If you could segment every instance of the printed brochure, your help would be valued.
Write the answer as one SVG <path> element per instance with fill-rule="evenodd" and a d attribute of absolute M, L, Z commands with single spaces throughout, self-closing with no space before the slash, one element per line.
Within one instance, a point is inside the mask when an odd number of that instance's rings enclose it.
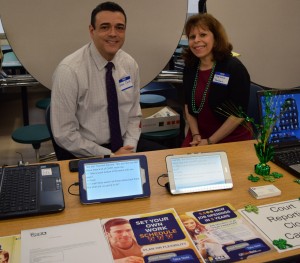
<path fill-rule="evenodd" d="M 157 212 L 144 214 L 106 219 L 101 220 L 102 224 L 110 245 L 113 257 L 116 263 L 120 260 L 125 260 L 123 262 L 168 263 L 179 262 L 199 262 L 200 255 L 181 222 L 175 210 L 173 208 Z"/>
<path fill-rule="evenodd" d="M 0 241 L 1 249 L 7 251 L 11 255 L 9 262 L 16 263 L 56 262 L 65 263 L 80 263 L 85 261 L 89 258 L 93 258 L 93 262 L 120 263 L 124 262 L 147 263 L 192 263 L 201 261 L 207 263 L 226 262 L 235 262 L 275 250 L 247 220 L 246 220 L 229 204 L 188 212 L 180 215 L 172 208 L 144 214 L 120 216 L 111 218 L 97 219 L 76 223 L 21 231 L 21 236 L 2 237 Z"/>
<path fill-rule="evenodd" d="M 20 261 L 21 247 L 21 236 L 19 235 L 11 235 L 13 236 L 8 236 L 0 237 L 0 262 L 18 263 L 22 262 Z"/>
<path fill-rule="evenodd" d="M 246 259 L 255 255 L 271 251 L 270 245 L 264 240 L 262 238 L 240 214 L 229 204 L 225 204 L 220 206 L 186 213 L 180 216 L 180 218 L 190 235 L 196 246 L 207 263 L 214 262 L 234 262 Z"/>

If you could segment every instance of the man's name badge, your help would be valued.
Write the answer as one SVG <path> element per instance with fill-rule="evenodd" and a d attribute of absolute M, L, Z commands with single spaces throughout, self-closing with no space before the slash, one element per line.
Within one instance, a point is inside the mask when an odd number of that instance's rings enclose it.
<path fill-rule="evenodd" d="M 229 76 L 231 75 L 225 73 L 217 72 L 216 72 L 213 79 L 213 83 L 217 83 L 223 85 L 228 85 L 229 80 Z"/>
<path fill-rule="evenodd" d="M 131 77 L 129 76 L 127 76 L 119 80 L 119 84 L 121 89 L 121 91 L 123 91 L 127 89 L 132 88 L 133 86 L 131 79 Z"/>

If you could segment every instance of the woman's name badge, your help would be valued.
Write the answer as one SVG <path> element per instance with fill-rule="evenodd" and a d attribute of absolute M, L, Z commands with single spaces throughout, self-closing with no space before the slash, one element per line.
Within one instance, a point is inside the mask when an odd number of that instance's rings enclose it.
<path fill-rule="evenodd" d="M 119 85 L 121 89 L 121 91 L 123 91 L 133 87 L 132 80 L 131 82 L 131 77 L 129 76 L 127 76 L 119 80 Z"/>
<path fill-rule="evenodd" d="M 217 72 L 216 72 L 213 79 L 213 83 L 217 83 L 223 85 L 228 85 L 229 80 L 229 76 L 231 75 L 225 73 Z"/>

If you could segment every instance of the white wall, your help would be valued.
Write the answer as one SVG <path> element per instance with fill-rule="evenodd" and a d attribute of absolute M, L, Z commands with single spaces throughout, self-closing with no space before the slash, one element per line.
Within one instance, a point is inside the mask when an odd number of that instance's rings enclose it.
<path fill-rule="evenodd" d="M 64 57 L 90 41 L 88 26 L 90 22 L 90 13 L 95 6 L 104 1 L 94 0 L 79 1 L 69 0 L 53 0 L 49 1 L 33 0 L 0 0 L 0 14 L 8 40 L 18 58 L 31 75 L 48 88 L 51 88 L 51 77 L 57 65 Z M 126 38 L 124 49 L 136 59 L 140 67 L 141 79 L 141 87 L 154 79 L 166 65 L 174 52 L 181 37 L 188 8 L 188 0 L 115 0 L 125 9 L 128 19 Z"/>
<path fill-rule="evenodd" d="M 300 86 L 299 62 L 300 52 L 300 36 L 299 32 L 300 18 L 299 14 L 300 6 L 300 0 L 224 0 L 207 0 L 207 10 L 215 16 L 224 24 L 235 51 L 241 54 L 240 58 L 249 70 L 252 81 L 264 86 L 282 89 Z M 0 0 L 0 13 L 3 24 L 7 27 L 6 34 L 18 57 L 29 71 L 33 75 L 45 85 L 49 87 L 51 75 L 55 66 L 61 58 L 89 40 L 87 29 L 90 11 L 99 1 L 93 0 L 86 1 L 84 5 L 73 0 L 57 0 L 41 2 L 40 0 Z M 186 12 L 193 13 L 198 12 L 198 0 L 140 0 L 119 0 L 124 6 L 128 7 L 129 17 L 137 20 L 130 20 L 128 36 L 125 48 L 133 54 L 141 64 L 142 84 L 146 84 L 159 73 L 166 64 L 176 47 L 182 31 Z M 11 21 L 5 24 L 3 19 Z"/>
<path fill-rule="evenodd" d="M 300 36 L 299 32 L 300 20 L 300 0 L 294 0 L 231 0 L 221 1 L 219 0 L 207 0 L 207 11 L 219 19 L 224 25 L 236 52 L 241 54 L 241 59 L 248 69 L 250 73 L 252 80 L 258 84 L 273 88 L 284 89 L 300 86 L 300 71 L 299 67 L 300 51 Z"/>

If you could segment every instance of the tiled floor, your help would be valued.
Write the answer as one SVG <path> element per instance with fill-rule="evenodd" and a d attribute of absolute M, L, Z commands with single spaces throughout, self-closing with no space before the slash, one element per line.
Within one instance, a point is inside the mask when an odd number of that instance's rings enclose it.
<path fill-rule="evenodd" d="M 6 164 L 9 165 L 16 165 L 20 159 L 21 161 L 21 155 L 16 152 L 18 152 L 22 154 L 24 162 L 34 163 L 36 161 L 35 156 L 35 152 L 31 144 L 23 144 L 13 141 L 11 137 L 12 132 L 17 128 L 23 126 L 22 111 L 21 90 L 17 87 L 10 87 L 0 91 L 0 117 L 1 121 L 0 128 L 0 165 Z M 45 111 L 35 107 L 35 103 L 40 99 L 50 96 L 50 92 L 46 87 L 38 86 L 28 88 L 29 110 L 29 124 L 45 123 Z M 53 152 L 52 141 L 42 142 L 40 150 L 41 155 L 48 154 Z"/>

